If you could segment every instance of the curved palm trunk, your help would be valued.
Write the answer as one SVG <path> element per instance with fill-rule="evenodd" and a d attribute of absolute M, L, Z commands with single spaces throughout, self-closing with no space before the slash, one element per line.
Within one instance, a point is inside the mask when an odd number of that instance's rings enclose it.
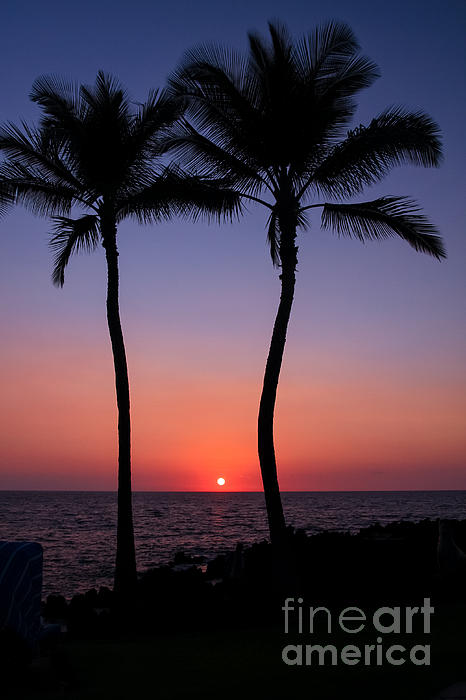
<path fill-rule="evenodd" d="M 108 279 L 107 296 L 107 317 L 114 362 L 118 415 L 118 505 L 117 528 L 117 548 L 114 581 L 114 592 L 122 599 L 127 599 L 134 590 L 137 581 L 132 509 L 131 475 L 130 402 L 127 363 L 119 310 L 119 283 L 118 254 L 116 242 L 116 227 L 114 222 L 107 222 L 102 231 L 107 264 Z"/>
<path fill-rule="evenodd" d="M 294 229 L 288 236 L 282 234 L 282 239 L 280 247 L 280 254 L 282 265 L 280 301 L 274 325 L 265 371 L 258 418 L 258 450 L 271 540 L 272 544 L 278 544 L 283 541 L 285 530 L 285 522 L 278 481 L 274 446 L 273 423 L 277 389 L 285 344 L 288 325 L 294 296 L 295 280 L 295 273 L 297 261 L 297 248 L 294 244 L 296 234 Z"/>

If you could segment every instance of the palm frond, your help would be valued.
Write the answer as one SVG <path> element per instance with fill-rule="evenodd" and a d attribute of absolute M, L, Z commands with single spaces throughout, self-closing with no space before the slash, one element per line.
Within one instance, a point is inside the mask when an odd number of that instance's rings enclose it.
<path fill-rule="evenodd" d="M 129 97 L 127 92 L 116 77 L 99 70 L 96 77 L 95 84 L 91 86 L 81 84 L 80 91 L 81 104 L 86 106 L 87 117 L 93 120 L 102 118 L 118 122 L 126 128 L 128 124 L 130 111 L 129 106 Z"/>
<path fill-rule="evenodd" d="M 295 44 L 293 56 L 297 75 L 310 104 L 314 103 L 316 111 L 324 118 L 325 130 L 321 131 L 321 144 L 330 139 L 341 135 L 343 128 L 346 128 L 356 109 L 355 95 L 361 90 L 369 87 L 381 74 L 373 61 L 359 53 L 359 45 L 350 27 L 343 22 L 329 22 L 320 26 Z"/>
<path fill-rule="evenodd" d="M 182 64 L 171 76 L 168 81 L 170 94 L 186 99 L 186 114 L 192 120 L 195 127 L 214 143 L 250 166 L 257 168 L 261 164 L 256 152 L 262 153 L 263 129 L 261 129 L 261 113 L 260 90 L 255 90 L 255 78 L 249 69 L 248 60 L 237 53 L 212 44 L 198 47 L 186 53 Z"/>
<path fill-rule="evenodd" d="M 231 183 L 253 195 L 258 193 L 264 184 L 263 178 L 258 174 L 256 170 L 234 154 L 222 148 L 200 133 L 185 120 L 166 136 L 165 145 L 167 151 L 180 158 L 184 166 L 198 175 L 223 179 L 227 178 Z"/>
<path fill-rule="evenodd" d="M 357 238 L 362 241 L 388 238 L 396 235 L 404 240 L 417 251 L 426 253 L 438 259 L 445 258 L 446 254 L 442 240 L 436 227 L 428 220 L 426 216 L 419 213 L 419 208 L 413 200 L 405 197 L 387 196 L 369 202 L 353 204 L 325 204 L 322 213 L 322 228 L 336 231 L 338 235 Z"/>
<path fill-rule="evenodd" d="M 40 129 L 34 128 L 22 121 L 22 128 L 11 123 L 7 123 L 0 127 L 0 149 L 10 161 L 41 173 L 49 179 L 54 181 L 59 185 L 64 184 L 74 189 L 81 195 L 85 194 L 85 189 L 81 182 L 76 178 L 64 159 L 62 151 L 62 144 L 55 129 L 44 127 Z"/>
<path fill-rule="evenodd" d="M 277 20 L 268 22 L 268 27 L 271 40 L 271 44 L 273 48 L 273 55 L 276 62 L 283 63 L 289 61 L 293 48 L 293 42 L 288 29 L 285 24 Z"/>
<path fill-rule="evenodd" d="M 74 189 L 66 184 L 61 184 L 41 174 L 39 170 L 34 170 L 13 162 L 6 161 L 0 165 L 0 179 L 2 180 L 4 189 L 7 189 L 15 204 L 21 204 L 34 214 L 41 216 L 47 216 L 65 214 L 69 213 L 73 204 L 82 202 Z"/>
<path fill-rule="evenodd" d="M 354 33 L 346 23 L 335 21 L 330 21 L 316 27 L 313 32 L 310 32 L 297 42 L 295 50 L 297 61 L 303 78 L 309 81 L 318 76 L 324 78 L 337 73 L 350 57 L 354 56 L 360 47 Z"/>
<path fill-rule="evenodd" d="M 53 217 L 55 232 L 50 241 L 50 245 L 54 253 L 54 266 L 52 276 L 53 283 L 57 286 L 62 287 L 64 283 L 64 274 L 70 258 L 72 254 L 82 251 L 87 252 L 91 252 L 95 250 L 99 242 L 100 236 L 98 217 L 94 215 L 87 215 L 77 219 L 73 219 L 65 217 Z"/>
<path fill-rule="evenodd" d="M 63 151 L 75 166 L 80 143 L 83 135 L 82 130 L 82 122 L 85 116 L 86 107 L 80 97 L 80 89 L 78 85 L 55 75 L 44 75 L 38 77 L 34 82 L 30 94 L 30 99 L 42 108 L 42 116 L 40 120 L 40 130 L 53 130 L 55 140 L 61 140 Z"/>
<path fill-rule="evenodd" d="M 61 119 L 66 115 L 75 117 L 78 112 L 79 96 L 79 88 L 77 84 L 56 75 L 51 74 L 39 76 L 34 82 L 30 94 L 30 99 L 41 106 L 44 112 L 44 116 L 54 119 Z"/>
<path fill-rule="evenodd" d="M 151 90 L 147 99 L 139 108 L 132 121 L 131 134 L 131 140 L 135 155 L 142 153 L 158 153 L 162 150 L 165 134 L 182 115 L 185 108 L 183 100 L 170 97 L 166 91 Z M 155 151 L 157 144 L 159 148 Z"/>
<path fill-rule="evenodd" d="M 0 178 L 0 217 L 2 217 L 6 212 L 10 205 L 14 204 L 14 194 L 10 186 Z"/>
<path fill-rule="evenodd" d="M 227 182 L 189 175 L 177 168 L 170 167 L 149 185 L 138 192 L 129 194 L 124 198 L 116 202 L 119 221 L 128 216 L 133 217 L 141 223 L 149 223 L 167 220 L 174 215 L 185 217 L 194 221 L 201 217 L 220 221 L 237 217 L 241 211 L 241 204 L 239 195 L 230 188 Z"/>
<path fill-rule="evenodd" d="M 362 126 L 349 132 L 347 138 L 331 150 L 321 163 L 312 171 L 307 184 L 313 186 L 317 191 L 336 196 L 351 196 L 362 191 L 365 186 L 373 184 L 385 177 L 392 168 L 406 163 L 426 167 L 435 167 L 440 164 L 442 157 L 442 150 L 439 136 L 440 130 L 430 117 L 422 112 L 409 112 L 396 107 L 386 110 L 372 120 L 368 127 Z"/>
<path fill-rule="evenodd" d="M 123 196 L 127 193 L 136 191 L 147 185 L 153 180 L 153 176 L 157 169 L 157 161 L 167 152 L 167 140 L 176 120 L 180 118 L 184 108 L 183 101 L 171 98 L 166 93 L 154 90 L 149 93 L 148 98 L 145 103 L 139 105 L 137 110 L 130 120 L 130 126 L 127 138 L 123 139 L 119 149 L 123 166 L 120 181 L 117 188 L 118 196 Z"/>
<path fill-rule="evenodd" d="M 248 37 L 250 52 L 251 65 L 260 73 L 265 74 L 270 72 L 279 67 L 283 67 L 291 65 L 292 61 L 290 61 L 293 50 L 293 43 L 286 25 L 279 21 L 268 22 L 268 26 L 270 37 L 270 43 L 263 39 L 259 33 L 255 32 L 249 32 Z"/>

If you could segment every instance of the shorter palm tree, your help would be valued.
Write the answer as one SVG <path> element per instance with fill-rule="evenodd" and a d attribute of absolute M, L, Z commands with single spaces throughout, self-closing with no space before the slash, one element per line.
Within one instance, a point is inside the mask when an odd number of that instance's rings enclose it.
<path fill-rule="evenodd" d="M 31 97 L 42 109 L 43 115 L 38 128 L 8 124 L 0 129 L 0 148 L 6 158 L 0 169 L 0 202 L 23 204 L 35 214 L 52 217 L 54 230 L 51 243 L 54 254 L 53 283 L 61 287 L 64 283 L 64 273 L 71 256 L 81 251 L 93 251 L 100 243 L 105 251 L 107 267 L 107 319 L 113 354 L 118 412 L 118 510 L 115 591 L 122 597 L 129 596 L 136 582 L 136 564 L 132 515 L 130 397 L 126 355 L 119 310 L 119 282 L 117 225 L 128 216 L 142 223 L 165 221 L 173 215 L 231 217 L 238 211 L 238 197 L 201 177 L 188 177 L 178 168 L 163 164 L 165 131 L 179 118 L 182 106 L 162 93 L 152 92 L 145 104 L 133 109 L 126 92 L 114 78 L 99 72 L 94 86 L 76 87 L 51 77 L 42 77 L 34 83 Z M 75 209 L 81 211 L 81 216 L 69 217 Z"/>
<path fill-rule="evenodd" d="M 347 199 L 360 194 L 365 187 L 379 181 L 395 166 L 406 163 L 424 166 L 438 166 L 441 156 L 438 128 L 426 114 L 388 108 L 367 125 L 347 132 L 356 108 L 355 95 L 370 86 L 377 76 L 376 65 L 359 53 L 359 46 L 350 28 L 346 24 L 329 22 L 294 43 L 283 25 L 270 24 L 270 42 L 255 34 L 249 34 L 249 55 L 245 56 L 214 46 L 203 46 L 189 52 L 170 80 L 171 92 L 187 101 L 187 118 L 181 131 L 170 144 L 186 165 L 211 176 L 228 177 L 239 196 L 244 200 L 258 203 L 268 210 L 268 240 L 273 263 L 281 268 L 281 295 L 266 364 L 258 418 L 258 451 L 272 543 L 283 539 L 285 524 L 278 482 L 273 433 L 273 422 L 277 388 L 294 294 L 298 251 L 296 243 L 298 230 L 307 227 L 306 213 L 313 208 L 322 208 L 322 227 L 363 241 L 398 236 L 418 251 L 440 258 L 445 255 L 442 243 L 435 228 L 409 199 L 397 196 L 381 197 L 369 202 L 314 201 L 322 196 L 335 200 Z"/>

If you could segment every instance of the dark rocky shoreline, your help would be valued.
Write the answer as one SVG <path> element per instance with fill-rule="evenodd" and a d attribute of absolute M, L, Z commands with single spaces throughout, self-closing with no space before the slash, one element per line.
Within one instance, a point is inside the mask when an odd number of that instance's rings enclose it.
<path fill-rule="evenodd" d="M 234 552 L 218 556 L 206 565 L 201 558 L 189 557 L 179 552 L 171 563 L 145 572 L 139 577 L 138 588 L 124 622 L 140 633 L 198 630 L 254 624 L 274 624 L 280 621 L 282 600 L 289 596 L 302 596 L 309 604 L 329 605 L 363 605 L 367 607 L 395 604 L 413 604 L 428 596 L 434 603 L 463 603 L 466 599 L 466 573 L 460 560 L 458 567 L 438 566 L 439 521 L 423 520 L 416 523 L 405 521 L 365 528 L 356 534 L 326 532 L 310 535 L 289 528 L 285 545 L 278 551 L 264 540 L 245 549 L 239 544 Z M 113 593 L 109 588 L 102 588 L 74 596 L 69 602 L 62 596 L 50 595 L 43 604 L 42 614 L 45 622 L 64 624 L 71 636 L 83 637 L 113 636 L 121 631 L 121 618 L 117 613 Z M 449 544 L 466 551 L 466 520 L 444 522 L 448 528 Z"/>

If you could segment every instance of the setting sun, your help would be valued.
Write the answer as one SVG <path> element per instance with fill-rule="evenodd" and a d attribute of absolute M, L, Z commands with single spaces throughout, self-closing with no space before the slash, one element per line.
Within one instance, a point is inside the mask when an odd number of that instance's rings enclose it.
<path fill-rule="evenodd" d="M 219 477 L 217 480 L 217 484 L 220 486 L 223 486 L 225 483 L 225 479 L 223 477 Z"/>

